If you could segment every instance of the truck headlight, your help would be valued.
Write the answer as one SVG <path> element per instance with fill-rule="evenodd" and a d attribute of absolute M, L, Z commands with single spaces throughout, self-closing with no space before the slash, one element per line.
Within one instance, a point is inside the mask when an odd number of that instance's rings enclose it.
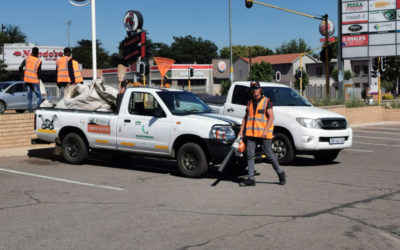
<path fill-rule="evenodd" d="M 320 128 L 319 121 L 317 119 L 305 118 L 296 118 L 297 122 L 304 127 L 309 128 Z"/>
<path fill-rule="evenodd" d="M 235 140 L 235 133 L 232 127 L 233 126 L 218 125 L 214 125 L 211 131 L 211 133 L 213 138 L 216 139 L 220 140 L 231 141 Z"/>

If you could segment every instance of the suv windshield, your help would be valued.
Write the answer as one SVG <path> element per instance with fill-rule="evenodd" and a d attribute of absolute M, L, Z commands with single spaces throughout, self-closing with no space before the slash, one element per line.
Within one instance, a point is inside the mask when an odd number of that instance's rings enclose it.
<path fill-rule="evenodd" d="M 9 82 L 0 82 L 0 92 L 2 92 L 9 86 L 10 86 L 11 83 Z"/>
<path fill-rule="evenodd" d="M 210 107 L 206 104 L 198 97 L 190 92 L 182 91 L 162 91 L 157 93 L 166 105 L 172 114 L 177 115 L 183 115 L 197 113 L 211 113 L 212 111 Z"/>
<path fill-rule="evenodd" d="M 309 102 L 302 96 L 296 91 L 291 88 L 279 87 L 263 87 L 264 95 L 270 98 L 274 106 L 311 106 L 313 105 Z"/>

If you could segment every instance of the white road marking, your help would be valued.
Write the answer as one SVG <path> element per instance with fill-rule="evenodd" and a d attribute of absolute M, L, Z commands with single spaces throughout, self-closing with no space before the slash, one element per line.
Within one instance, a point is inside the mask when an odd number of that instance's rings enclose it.
<path fill-rule="evenodd" d="M 400 128 L 390 128 L 384 127 L 386 128 L 372 127 L 359 127 L 356 129 L 370 129 L 385 130 L 400 130 Z"/>
<path fill-rule="evenodd" d="M 383 137 L 376 137 L 362 136 L 353 136 L 353 138 L 367 138 L 376 139 L 380 139 L 395 140 L 399 140 L 400 142 L 400 139 L 393 138 Z"/>
<path fill-rule="evenodd" d="M 363 131 L 357 130 L 352 132 L 359 133 L 367 133 L 380 134 L 395 135 L 400 135 L 400 133 L 395 133 L 383 132 L 367 131 Z"/>
<path fill-rule="evenodd" d="M 345 149 L 345 151 L 352 151 L 363 152 L 372 153 L 375 151 L 367 150 L 353 149 Z"/>
<path fill-rule="evenodd" d="M 29 173 L 5 169 L 0 168 L 0 171 L 7 172 L 11 173 L 24 175 L 29 176 L 41 178 L 58 181 L 75 184 L 87 186 L 102 188 L 107 189 L 116 190 L 121 191 L 125 189 L 121 188 L 108 186 L 99 185 L 88 183 L 81 182 L 64 179 L 51 177 L 47 176 L 40 175 Z"/>
<path fill-rule="evenodd" d="M 386 144 L 378 144 L 374 143 L 358 142 L 353 142 L 353 144 L 365 144 L 369 145 L 382 146 L 396 147 L 400 147 L 400 145 Z"/>

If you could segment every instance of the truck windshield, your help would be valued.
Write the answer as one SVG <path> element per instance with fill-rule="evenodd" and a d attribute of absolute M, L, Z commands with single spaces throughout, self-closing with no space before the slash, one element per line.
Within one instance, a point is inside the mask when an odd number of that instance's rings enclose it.
<path fill-rule="evenodd" d="M 177 115 L 182 115 L 198 113 L 212 113 L 211 108 L 206 104 L 198 97 L 192 93 L 184 91 L 163 91 L 157 93 L 166 105 L 172 114 Z"/>
<path fill-rule="evenodd" d="M 313 105 L 309 102 L 302 96 L 296 91 L 290 88 L 282 87 L 263 87 L 264 95 L 268 97 L 272 102 L 274 106 L 311 106 Z"/>

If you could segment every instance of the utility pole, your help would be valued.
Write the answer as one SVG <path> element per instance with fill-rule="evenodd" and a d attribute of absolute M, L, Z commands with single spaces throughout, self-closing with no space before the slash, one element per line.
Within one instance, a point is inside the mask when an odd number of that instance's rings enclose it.
<path fill-rule="evenodd" d="M 329 39 L 328 18 L 328 14 L 327 14 L 323 16 L 323 18 L 325 22 L 325 68 L 326 86 L 326 97 L 329 98 L 330 98 L 330 87 L 329 80 L 330 76 L 329 75 L 329 55 L 328 51 Z"/>
<path fill-rule="evenodd" d="M 5 27 L 2 23 L 1 27 L 2 39 L 2 54 L 3 60 L 2 58 L 3 63 L 5 63 L 4 60 L 5 60 L 4 55 L 5 54 L 4 47 L 4 36 L 5 38 L 4 33 Z"/>
<path fill-rule="evenodd" d="M 344 76 L 344 68 L 342 54 L 342 13 L 342 1 L 338 1 L 338 28 L 338 45 L 338 55 L 337 59 L 338 69 L 338 79 L 339 99 L 343 100 L 344 98 L 344 82 L 343 84 Z"/>
<path fill-rule="evenodd" d="M 233 70 L 232 51 L 232 30 L 231 13 L 231 0 L 229 0 L 229 31 L 230 49 L 230 80 L 232 84 L 234 80 Z"/>
<path fill-rule="evenodd" d="M 70 49 L 70 26 L 72 22 L 71 20 L 67 20 L 66 23 L 68 27 L 67 31 L 68 35 L 68 46 Z"/>

